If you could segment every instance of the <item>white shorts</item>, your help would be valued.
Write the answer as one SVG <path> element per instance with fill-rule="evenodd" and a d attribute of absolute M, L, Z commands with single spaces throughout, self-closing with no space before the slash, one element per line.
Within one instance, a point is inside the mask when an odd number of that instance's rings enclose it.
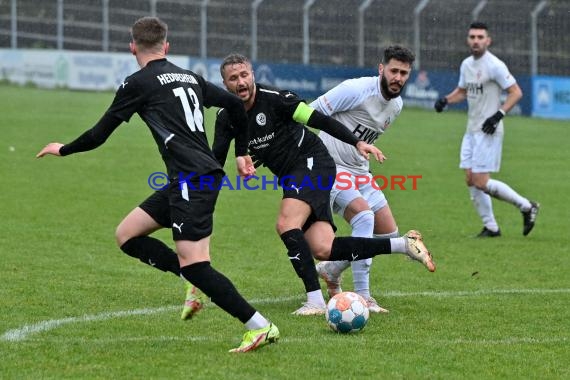
<path fill-rule="evenodd" d="M 492 135 L 477 131 L 479 132 L 468 132 L 464 135 L 461 146 L 460 157 L 460 163 L 459 167 L 462 169 L 470 169 L 474 173 L 485 173 L 498 172 L 500 168 L 503 139 L 503 133 L 496 132 Z"/>
<path fill-rule="evenodd" d="M 333 212 L 343 216 L 348 205 L 354 200 L 358 198 L 364 198 L 367 202 L 371 210 L 375 213 L 384 207 L 388 204 L 386 197 L 379 188 L 380 187 L 377 183 L 375 188 L 372 184 L 372 174 L 367 174 L 369 180 L 367 183 L 358 185 L 358 190 L 355 181 L 355 176 L 351 174 L 350 179 L 352 184 L 348 186 L 346 181 L 350 180 L 348 176 L 343 176 L 343 184 L 336 182 L 331 190 L 330 199 Z M 347 173 L 346 169 L 338 171 L 337 172 Z"/>

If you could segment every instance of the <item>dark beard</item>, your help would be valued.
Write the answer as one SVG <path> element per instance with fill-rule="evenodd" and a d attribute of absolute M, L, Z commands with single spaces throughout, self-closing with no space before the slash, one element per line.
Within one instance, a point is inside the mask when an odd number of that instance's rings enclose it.
<path fill-rule="evenodd" d="M 390 90 L 386 79 L 383 75 L 380 82 L 381 86 L 382 94 L 389 100 L 397 97 L 400 96 L 402 89 L 403 91 L 403 86 L 399 91 L 395 93 Z"/>

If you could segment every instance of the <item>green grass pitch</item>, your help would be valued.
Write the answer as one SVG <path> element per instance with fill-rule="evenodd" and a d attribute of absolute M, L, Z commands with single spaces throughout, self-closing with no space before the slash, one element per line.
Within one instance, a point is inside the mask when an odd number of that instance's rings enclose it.
<path fill-rule="evenodd" d="M 165 170 L 149 131 L 137 117 L 119 128 L 100 149 L 70 157 L 35 159 L 35 155 L 48 141 L 68 142 L 93 125 L 112 100 L 113 94 L 42 90 L 1 85 L 0 204 L 2 219 L 0 231 L 0 379 L 42 378 L 51 379 L 172 379 L 176 378 L 209 379 L 459 379 L 570 379 L 570 315 L 569 152 L 570 123 L 508 116 L 500 179 L 542 205 L 535 230 L 527 237 L 522 236 L 522 216 L 514 207 L 494 200 L 495 212 L 504 236 L 484 241 L 473 237 L 481 228 L 458 165 L 458 152 L 466 121 L 465 113 L 405 109 L 392 128 L 376 143 L 389 159 L 382 165 L 372 164 L 375 175 L 422 175 L 415 189 L 385 191 L 402 233 L 413 228 L 421 230 L 439 268 L 433 274 L 401 255 L 377 257 L 372 268 L 372 292 L 391 313 L 372 316 L 363 333 L 347 336 L 330 332 L 323 317 L 296 317 L 289 314 L 305 300 L 302 284 L 293 271 L 274 228 L 281 191 L 222 191 L 217 208 L 211 250 L 213 265 L 231 278 L 244 296 L 281 328 L 281 342 L 247 355 L 228 354 L 227 350 L 239 344 L 244 327 L 211 303 L 190 322 L 178 319 L 184 292 L 180 279 L 147 266 L 123 254 L 114 243 L 114 229 L 124 215 L 152 192 L 146 181 L 152 172 Z M 339 235 L 350 234 L 346 223 L 338 218 Z M 169 231 L 159 231 L 155 235 L 171 244 Z M 344 276 L 344 289 L 352 289 L 350 270 Z M 215 113 L 208 112 L 206 119 L 211 132 Z M 235 173 L 231 159 L 226 166 L 229 175 Z"/>

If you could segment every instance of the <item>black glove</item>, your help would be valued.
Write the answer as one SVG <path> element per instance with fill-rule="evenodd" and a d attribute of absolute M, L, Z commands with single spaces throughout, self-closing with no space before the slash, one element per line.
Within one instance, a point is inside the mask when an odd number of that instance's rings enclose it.
<path fill-rule="evenodd" d="M 497 111 L 496 113 L 484 121 L 482 129 L 483 131 L 484 132 L 488 134 L 493 134 L 495 131 L 499 122 L 504 116 L 504 115 L 501 111 Z"/>
<path fill-rule="evenodd" d="M 437 113 L 442 112 L 448 103 L 448 100 L 444 97 L 442 97 L 435 102 L 434 107 Z"/>

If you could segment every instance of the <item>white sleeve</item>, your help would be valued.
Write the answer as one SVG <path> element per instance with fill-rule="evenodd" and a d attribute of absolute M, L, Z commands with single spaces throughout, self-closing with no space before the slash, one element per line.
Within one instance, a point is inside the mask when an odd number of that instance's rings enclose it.
<path fill-rule="evenodd" d="M 319 97 L 310 104 L 311 107 L 324 114 L 329 116 L 335 113 L 348 110 L 354 107 L 355 103 L 358 102 L 361 94 L 359 87 L 351 78 L 341 83 Z"/>
<path fill-rule="evenodd" d="M 457 87 L 462 88 L 466 88 L 464 73 L 465 61 L 463 61 L 460 67 L 459 77 L 459 81 Z"/>
<path fill-rule="evenodd" d="M 493 80 L 495 80 L 503 90 L 504 90 L 516 83 L 516 80 L 509 71 L 506 65 L 503 61 L 498 60 L 493 67 L 492 74 Z"/>

